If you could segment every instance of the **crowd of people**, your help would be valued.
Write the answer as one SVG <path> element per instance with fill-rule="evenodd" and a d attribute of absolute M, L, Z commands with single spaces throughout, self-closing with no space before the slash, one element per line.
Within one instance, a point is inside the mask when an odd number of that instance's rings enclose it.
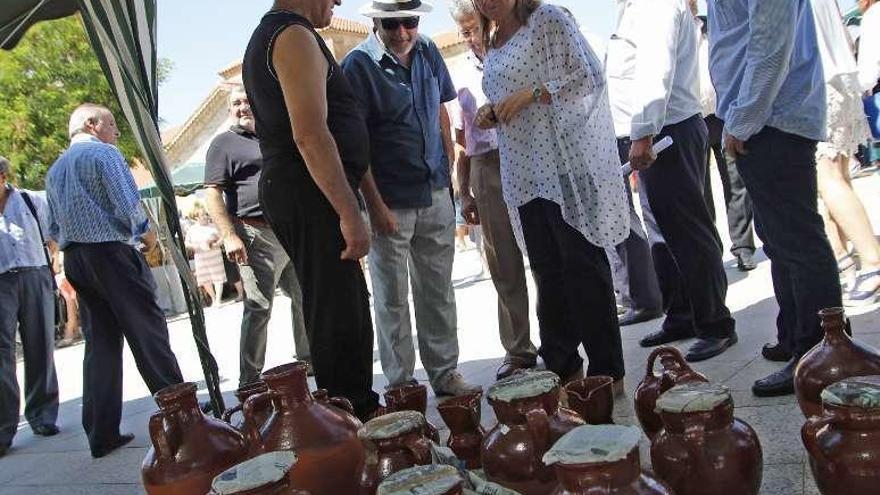
<path fill-rule="evenodd" d="M 452 78 L 436 45 L 418 27 L 433 6 L 420 0 L 372 0 L 360 10 L 373 24 L 373 32 L 338 64 L 317 30 L 329 25 L 338 0 L 277 0 L 252 34 L 244 56 L 242 85 L 229 93 L 231 127 L 211 142 L 206 165 L 207 205 L 186 240 L 196 254 L 196 277 L 216 304 L 224 280 L 222 253 L 239 265 L 245 294 L 240 347 L 240 386 L 256 381 L 264 365 L 269 317 L 277 286 L 290 295 L 297 358 L 310 361 L 319 387 L 349 399 L 361 420 L 385 412 L 371 381 L 374 329 L 388 389 L 414 383 L 416 357 L 409 301 L 412 297 L 419 356 L 437 397 L 481 391 L 458 371 L 457 317 L 452 278 L 456 231 L 455 188 L 463 222 L 481 227 L 486 264 L 498 295 L 498 332 L 505 354 L 497 379 L 537 366 L 538 358 L 565 383 L 587 375 L 610 375 L 620 393 L 625 373 L 620 326 L 662 318 L 659 328 L 639 341 L 646 348 L 694 337 L 685 357 L 692 362 L 713 358 L 737 343 L 737 325 L 725 302 L 728 285 L 708 174 L 713 157 L 721 176 L 733 254 L 741 271 L 755 269 L 755 231 L 769 260 L 778 305 L 777 339 L 760 350 L 765 358 L 786 364 L 752 385 L 755 396 L 791 394 L 796 361 L 822 338 L 817 313 L 825 307 L 874 304 L 880 292 L 880 248 L 849 178 L 851 157 L 872 136 L 866 111 L 880 88 L 880 9 L 874 0 L 858 1 L 864 14 L 858 60 L 835 0 L 708 1 L 708 16 L 698 18 L 695 0 L 617 0 L 619 18 L 603 61 L 586 39 L 569 11 L 537 0 L 450 0 L 450 13 L 470 51 L 466 67 Z M 114 144 L 118 134 L 112 114 L 102 106 L 85 103 L 70 116 L 70 147 L 49 170 L 46 202 L 8 185 L 9 162 L 0 158 L 0 359 L 0 456 L 9 448 L 17 425 L 19 397 L 9 345 L 18 326 L 25 349 L 26 417 L 37 435 L 55 435 L 58 397 L 49 330 L 52 279 L 46 267 L 56 249 L 63 251 L 66 279 L 78 294 L 85 339 L 83 421 L 93 456 L 102 457 L 133 438 L 120 432 L 122 338 L 128 341 L 141 374 L 152 392 L 182 380 L 145 262 L 134 246 L 156 245 L 123 158 Z M 530 340 L 525 254 L 535 282 L 540 346 Z M 673 145 L 655 153 L 654 143 L 669 137 Z M 626 161 L 636 174 L 634 182 L 621 169 Z M 371 291 L 360 261 L 368 258 Z M 637 183 L 639 204 L 634 203 L 631 185 Z"/>

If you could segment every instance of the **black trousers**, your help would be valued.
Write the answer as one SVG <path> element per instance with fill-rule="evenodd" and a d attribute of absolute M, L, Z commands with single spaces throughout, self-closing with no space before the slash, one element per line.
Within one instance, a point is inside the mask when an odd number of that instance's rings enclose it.
<path fill-rule="evenodd" d="M 727 154 L 723 148 L 723 122 L 714 115 L 710 115 L 704 119 L 709 132 L 709 149 L 706 155 L 706 168 L 709 169 L 710 157 L 714 154 L 722 185 L 728 223 L 728 229 L 731 242 L 731 251 L 734 255 L 741 251 L 755 252 L 755 248 L 752 224 L 753 219 L 752 204 L 736 165 L 735 158 Z M 707 172 L 705 179 L 704 197 L 711 217 L 714 223 L 716 217 L 710 176 Z"/>
<path fill-rule="evenodd" d="M 841 294 L 836 261 L 826 235 L 823 221 L 817 210 L 817 180 L 815 158 L 816 142 L 768 126 L 745 143 L 748 154 L 738 158 L 737 165 L 753 202 L 757 235 L 764 241 L 764 250 L 770 260 L 775 293 L 779 307 L 777 326 L 779 342 L 795 356 L 801 356 L 822 339 L 822 333 L 819 323 L 818 310 L 841 305 Z"/>
<path fill-rule="evenodd" d="M 604 249 L 594 246 L 579 232 L 564 221 L 558 204 L 538 197 L 519 208 L 524 238 L 537 291 L 537 314 L 539 322 L 541 342 L 539 353 L 549 369 L 564 379 L 582 368 L 583 362 L 578 353 L 578 348 L 582 343 L 588 359 L 587 375 L 608 375 L 618 379 L 625 375 L 621 338 L 617 317 L 611 273 Z"/>
<path fill-rule="evenodd" d="M 94 244 L 72 244 L 65 249 L 65 273 L 76 291 L 80 302 L 82 330 L 85 341 L 83 401 L 82 423 L 93 451 L 112 442 L 118 437 L 122 408 L 123 338 L 128 342 L 139 372 L 152 394 L 166 387 L 183 381 L 177 361 L 170 347 L 166 320 L 156 301 L 154 280 L 142 255 L 129 245 L 117 242 Z"/>
<path fill-rule="evenodd" d="M 315 374 L 317 386 L 328 390 L 330 395 L 348 398 L 352 403 L 359 418 L 364 419 L 378 407 L 378 395 L 372 390 L 373 348 L 373 330 L 369 304 L 369 294 L 363 272 L 359 262 L 339 259 L 345 244 L 339 225 L 339 217 L 312 179 L 306 176 L 295 181 L 275 179 L 265 174 L 261 177 L 260 190 L 261 205 L 278 239 L 288 254 L 296 270 L 302 291 L 302 309 L 311 352 L 311 361 Z"/>
<path fill-rule="evenodd" d="M 637 214 L 633 203 L 632 194 L 628 178 L 624 179 L 629 206 L 630 220 L 630 229 L 629 236 L 620 244 L 613 249 L 606 250 L 611 267 L 615 287 L 620 294 L 623 305 L 636 310 L 658 310 L 664 307 L 660 287 L 651 254 L 651 250 L 647 235 Z M 631 144 L 628 138 L 618 139 L 618 149 L 621 161 L 625 163 L 628 159 Z"/>
<path fill-rule="evenodd" d="M 649 207 L 643 210 L 655 264 L 666 304 L 667 318 L 663 325 L 664 330 L 684 336 L 695 335 L 701 338 L 730 336 L 734 331 L 735 323 L 726 305 L 727 279 L 722 262 L 722 244 L 706 206 L 703 193 L 707 144 L 707 129 L 701 116 L 698 114 L 679 123 L 664 127 L 655 140 L 671 135 L 675 144 L 659 155 L 656 162 L 649 168 L 639 172 L 640 200 Z"/>

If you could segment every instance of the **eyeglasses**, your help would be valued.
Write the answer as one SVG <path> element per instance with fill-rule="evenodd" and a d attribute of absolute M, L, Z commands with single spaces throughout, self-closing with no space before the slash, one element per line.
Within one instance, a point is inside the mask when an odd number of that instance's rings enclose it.
<path fill-rule="evenodd" d="M 384 18 L 380 19 L 383 30 L 393 31 L 398 29 L 402 25 L 406 29 L 414 29 L 418 27 L 420 18 L 418 16 L 399 18 Z"/>

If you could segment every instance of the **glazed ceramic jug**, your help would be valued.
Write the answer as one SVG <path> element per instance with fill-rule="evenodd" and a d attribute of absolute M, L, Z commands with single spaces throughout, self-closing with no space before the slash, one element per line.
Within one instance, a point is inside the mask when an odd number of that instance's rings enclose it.
<path fill-rule="evenodd" d="M 843 308 L 829 308 L 819 311 L 822 328 L 824 332 L 824 339 L 800 359 L 795 373 L 794 386 L 799 405 L 805 417 L 821 415 L 822 409 L 820 395 L 823 389 L 833 383 L 854 376 L 880 374 L 880 351 L 850 337 L 845 331 L 847 324 Z"/>
<path fill-rule="evenodd" d="M 822 392 L 823 414 L 819 417 L 809 418 L 802 429 L 802 439 L 809 455 L 810 466 L 818 488 L 823 495 L 854 495 L 880 492 L 880 376 L 850 377 L 831 385 Z"/>
<path fill-rule="evenodd" d="M 343 397 L 329 397 L 329 392 L 325 389 L 316 389 L 312 394 L 313 399 L 318 402 L 325 405 L 331 405 L 339 408 L 354 416 L 355 414 L 353 406 L 349 400 Z"/>
<path fill-rule="evenodd" d="M 634 395 L 635 413 L 646 435 L 651 439 L 662 427 L 662 422 L 659 415 L 655 411 L 655 404 L 660 395 L 676 385 L 693 382 L 708 382 L 705 376 L 695 371 L 689 366 L 680 352 L 674 347 L 665 346 L 656 348 L 648 357 L 645 377 L 636 389 Z M 658 358 L 659 358 L 662 369 L 659 375 L 654 372 L 655 365 Z"/>
<path fill-rule="evenodd" d="M 577 412 L 587 424 L 612 424 L 613 407 L 614 403 L 613 384 L 613 378 L 609 376 L 589 376 L 582 379 L 573 381 L 563 386 L 568 400 L 568 407 Z"/>
<path fill-rule="evenodd" d="M 308 495 L 308 493 L 300 490 L 295 490 L 290 487 L 289 473 L 296 462 L 296 455 L 289 451 L 277 451 L 261 455 L 232 467 L 214 478 L 211 490 L 208 495 Z"/>
<path fill-rule="evenodd" d="M 576 428 L 561 438 L 543 457 L 545 464 L 554 466 L 559 481 L 552 495 L 672 495 L 673 493 L 663 482 L 642 471 L 639 458 L 639 442 L 642 434 L 637 427 L 610 425 L 584 425 Z"/>
<path fill-rule="evenodd" d="M 192 383 L 183 383 L 163 388 L 154 397 L 160 409 L 149 418 L 149 429 L 152 445 L 142 463 L 142 479 L 145 490 L 149 495 L 173 495 L 209 492 L 214 477 L 230 467 L 246 459 L 248 454 L 248 448 L 243 437 L 236 429 L 220 420 L 207 416 L 200 410 L 196 395 L 196 385 Z"/>
<path fill-rule="evenodd" d="M 481 457 L 484 471 L 488 480 L 526 495 L 545 495 L 550 493 L 556 485 L 555 475 L 552 469 L 543 463 L 542 456 L 565 433 L 584 423 L 576 412 L 559 407 L 559 377 L 548 371 L 530 371 L 511 376 L 495 383 L 489 390 L 487 396 L 499 423 L 486 434 L 481 449 Z"/>
<path fill-rule="evenodd" d="M 449 428 L 450 432 L 446 445 L 454 452 L 459 459 L 463 461 L 468 469 L 476 469 L 482 466 L 480 455 L 480 449 L 485 433 L 481 423 L 481 393 L 452 397 L 437 405 L 439 414 Z"/>
<path fill-rule="evenodd" d="M 432 460 L 430 440 L 426 437 L 424 416 L 420 412 L 405 410 L 380 416 L 365 423 L 358 433 L 367 452 L 360 478 L 359 495 L 374 495 L 381 481 L 396 472 L 413 466 L 431 464 Z"/>
<path fill-rule="evenodd" d="M 661 395 L 656 404 L 663 422 L 663 429 L 652 439 L 651 456 L 653 469 L 657 476 L 670 485 L 677 495 L 715 495 L 722 494 L 757 495 L 762 482 L 763 464 L 762 449 L 756 432 L 746 423 L 734 417 L 734 404 L 727 387 L 705 383 L 690 383 L 674 387 Z"/>
<path fill-rule="evenodd" d="M 309 391 L 306 377 L 307 365 L 298 361 L 267 370 L 261 376 L 268 386 L 268 392 L 250 397 L 243 406 L 245 436 L 256 454 L 280 450 L 294 451 L 299 459 L 290 474 L 293 488 L 304 490 L 314 494 L 353 494 L 357 492 L 360 470 L 364 457 L 364 449 L 356 434 L 361 424 L 355 417 L 341 409 L 315 400 Z M 254 413 L 271 400 L 273 412 L 261 428 L 256 425 Z"/>
<path fill-rule="evenodd" d="M 228 423 L 241 430 L 243 423 L 243 418 L 236 422 L 232 421 L 233 414 L 241 413 L 242 407 L 244 403 L 250 396 L 265 392 L 269 389 L 264 382 L 259 380 L 243 386 L 236 390 L 234 394 L 240 403 L 226 410 L 223 415 L 223 420 Z M 262 410 L 256 411 L 255 422 L 258 426 L 262 425 L 271 413 L 271 404 L 267 404 Z"/>
<path fill-rule="evenodd" d="M 419 384 L 410 384 L 391 389 L 385 392 L 384 396 L 387 411 L 392 412 L 408 410 L 418 412 L 425 416 L 427 407 L 427 389 L 425 385 Z M 425 423 L 429 438 L 436 443 L 440 444 L 440 438 L 438 430 L 426 418 Z"/>
<path fill-rule="evenodd" d="M 463 479 L 455 468 L 445 465 L 436 464 L 432 465 L 418 466 L 402 470 L 390 476 L 382 482 L 378 488 L 377 495 L 462 495 Z"/>

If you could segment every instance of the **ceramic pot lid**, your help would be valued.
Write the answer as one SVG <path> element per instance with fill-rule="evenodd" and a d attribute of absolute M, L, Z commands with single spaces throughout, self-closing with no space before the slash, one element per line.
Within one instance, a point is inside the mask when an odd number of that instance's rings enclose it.
<path fill-rule="evenodd" d="M 418 466 L 402 470 L 387 477 L 378 487 L 377 495 L 441 495 L 461 486 L 463 480 L 456 469 L 451 466 L 439 464 Z"/>
<path fill-rule="evenodd" d="M 673 387 L 661 395 L 656 402 L 655 412 L 683 413 L 702 412 L 708 412 L 727 401 L 732 399 L 729 390 L 726 386 L 699 382 L 701 383 L 690 383 Z"/>
<path fill-rule="evenodd" d="M 546 393 L 559 386 L 560 380 L 558 376 L 552 372 L 548 371 L 529 371 L 517 374 L 497 382 L 489 388 L 487 396 L 490 400 L 505 402 L 510 402 L 517 399 L 535 397 Z"/>
<path fill-rule="evenodd" d="M 637 447 L 641 438 L 641 432 L 637 427 L 614 425 L 582 425 L 570 431 L 559 439 L 543 456 L 543 461 L 547 466 L 557 463 L 565 465 L 615 462 L 625 459 L 632 450 Z"/>
<path fill-rule="evenodd" d="M 212 483 L 212 490 L 219 495 L 237 494 L 275 483 L 284 478 L 293 467 L 297 460 L 296 454 L 290 451 L 276 451 L 261 455 L 232 467 L 215 477 Z"/>
<path fill-rule="evenodd" d="M 873 376 L 861 376 L 848 378 L 830 385 L 823 390 L 821 394 L 822 402 L 839 406 L 864 408 L 865 409 L 873 409 L 880 408 L 880 376 L 875 375 Z"/>
<path fill-rule="evenodd" d="M 358 434 L 359 438 L 371 440 L 384 440 L 397 437 L 413 431 L 422 429 L 426 426 L 426 421 L 423 414 L 416 411 L 412 411 L 406 410 L 382 415 L 367 422 L 359 429 Z"/>

